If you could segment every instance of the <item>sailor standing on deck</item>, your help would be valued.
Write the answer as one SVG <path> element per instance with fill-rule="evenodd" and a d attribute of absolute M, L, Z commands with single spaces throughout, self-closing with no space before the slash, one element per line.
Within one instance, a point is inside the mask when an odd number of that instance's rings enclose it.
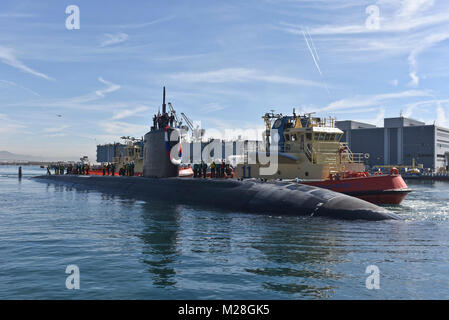
<path fill-rule="evenodd" d="M 195 178 L 197 177 L 198 167 L 197 163 L 194 163 L 193 168 L 194 178 Z"/>
<path fill-rule="evenodd" d="M 157 118 L 156 113 L 153 118 L 153 125 L 154 129 L 157 129 Z"/>
<path fill-rule="evenodd" d="M 231 171 L 230 164 L 226 164 L 225 170 L 226 174 L 227 177 L 231 177 Z"/>
<path fill-rule="evenodd" d="M 206 163 L 203 161 L 202 162 L 202 166 L 203 178 L 206 178 L 207 176 L 207 167 L 208 167 Z"/>
<path fill-rule="evenodd" d="M 161 122 L 161 116 L 159 111 L 158 110 L 157 119 L 157 128 L 155 129 L 160 129 L 162 127 Z"/>
<path fill-rule="evenodd" d="M 212 161 L 210 165 L 211 171 L 211 178 L 215 178 L 215 173 L 216 165 L 214 161 Z"/>
<path fill-rule="evenodd" d="M 220 166 L 220 174 L 221 178 L 224 178 L 225 170 L 225 163 L 223 159 L 222 162 Z"/>
<path fill-rule="evenodd" d="M 170 126 L 171 127 L 173 127 L 174 122 L 175 118 L 174 117 L 174 113 L 172 112 L 169 118 Z"/>

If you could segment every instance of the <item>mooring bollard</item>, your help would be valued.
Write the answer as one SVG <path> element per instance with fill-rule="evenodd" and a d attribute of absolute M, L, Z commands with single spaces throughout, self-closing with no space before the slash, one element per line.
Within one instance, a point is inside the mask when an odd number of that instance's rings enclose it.
<path fill-rule="evenodd" d="M 18 175 L 19 179 L 22 178 L 22 168 L 23 167 L 19 166 L 18 171 Z"/>

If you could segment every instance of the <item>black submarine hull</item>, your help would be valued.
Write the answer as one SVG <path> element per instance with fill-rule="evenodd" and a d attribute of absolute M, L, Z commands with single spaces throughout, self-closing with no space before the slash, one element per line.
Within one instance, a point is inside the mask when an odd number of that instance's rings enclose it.
<path fill-rule="evenodd" d="M 201 205 L 221 209 L 260 214 L 298 216 L 311 216 L 350 220 L 400 220 L 399 216 L 385 209 L 365 201 L 339 193 L 320 188 L 293 183 L 281 182 L 262 182 L 254 180 L 221 180 L 182 178 L 111 177 L 102 176 L 47 175 L 33 178 L 42 182 L 70 185 L 75 188 L 89 189 L 146 200 L 155 199 L 169 201 L 173 203 Z"/>

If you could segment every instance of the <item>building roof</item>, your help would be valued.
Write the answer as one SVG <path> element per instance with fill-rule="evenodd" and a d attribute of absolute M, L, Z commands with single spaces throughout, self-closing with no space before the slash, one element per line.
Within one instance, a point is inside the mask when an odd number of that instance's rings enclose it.
<path fill-rule="evenodd" d="M 400 127 L 417 126 L 424 126 L 425 124 L 426 123 L 413 119 L 404 117 L 400 116 L 402 117 L 385 118 L 384 121 L 384 127 L 387 128 L 396 128 Z"/>
<path fill-rule="evenodd" d="M 409 118 L 404 117 L 400 117 L 384 118 L 384 128 L 397 128 L 415 126 L 423 126 L 427 125 L 424 122 Z M 350 120 L 346 120 L 342 121 L 336 121 L 336 126 L 342 130 L 366 129 L 369 128 L 381 128 L 374 125 L 366 123 Z"/>
<path fill-rule="evenodd" d="M 361 122 L 350 120 L 346 120 L 342 121 L 336 121 L 336 127 L 337 127 L 342 130 L 358 129 L 367 128 L 376 128 L 376 126 L 371 124 Z"/>

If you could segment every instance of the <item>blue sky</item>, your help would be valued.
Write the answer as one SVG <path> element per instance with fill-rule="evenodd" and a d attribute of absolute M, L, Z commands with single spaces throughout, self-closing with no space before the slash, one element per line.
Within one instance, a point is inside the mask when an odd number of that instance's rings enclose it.
<path fill-rule="evenodd" d="M 152 115 L 161 104 L 162 85 L 167 87 L 168 99 L 179 112 L 183 111 L 193 119 L 201 121 L 206 130 L 245 129 L 263 126 L 261 116 L 270 109 L 289 114 L 293 108 L 343 120 L 352 119 L 382 125 L 382 118 L 402 115 L 449 127 L 449 62 L 449 2 L 441 0 L 359 0 L 333 1 L 329 0 L 187 1 L 122 1 L 2 0 L 0 4 L 0 149 L 28 155 L 73 158 L 88 154 L 94 160 L 96 144 L 117 141 L 121 135 L 142 136 L 149 130 Z M 80 30 L 66 30 L 66 10 L 68 5 L 77 5 L 80 10 Z M 379 7 L 379 25 L 373 28 L 366 24 L 366 8 L 371 5 Z"/>

